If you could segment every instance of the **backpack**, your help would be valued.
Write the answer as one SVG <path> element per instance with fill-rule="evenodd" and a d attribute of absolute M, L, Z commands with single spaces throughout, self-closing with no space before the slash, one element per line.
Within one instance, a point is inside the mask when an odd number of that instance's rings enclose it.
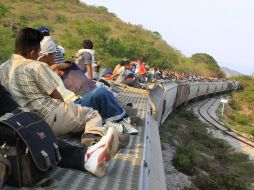
<path fill-rule="evenodd" d="M 36 114 L 31 112 L 25 112 L 18 108 L 11 113 L 7 113 L 0 118 L 0 153 L 4 155 L 4 157 L 8 159 L 11 165 L 11 171 L 6 183 L 6 184 L 19 187 L 24 186 L 31 186 L 45 178 L 54 167 L 60 162 L 61 158 L 58 146 L 57 141 L 51 129 L 43 119 Z"/>
<path fill-rule="evenodd" d="M 7 179 L 8 175 L 9 177 L 10 171 L 10 163 L 0 152 L 0 189 Z"/>

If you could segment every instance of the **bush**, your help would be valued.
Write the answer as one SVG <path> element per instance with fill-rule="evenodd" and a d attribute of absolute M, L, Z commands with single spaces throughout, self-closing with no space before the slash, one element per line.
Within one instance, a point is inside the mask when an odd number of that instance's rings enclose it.
<path fill-rule="evenodd" d="M 181 146 L 177 147 L 175 158 L 174 157 L 173 162 L 175 166 L 178 170 L 191 175 L 193 174 L 195 170 L 197 154 L 193 148 L 189 146 L 185 145 L 179 145 Z"/>
<path fill-rule="evenodd" d="M 64 23 L 68 22 L 66 17 L 62 15 L 57 15 L 55 21 L 57 23 Z"/>
<path fill-rule="evenodd" d="M 236 122 L 241 125 L 247 125 L 251 122 L 250 118 L 249 118 L 245 115 L 241 114 L 237 112 L 233 112 L 235 113 L 232 113 L 232 119 Z"/>

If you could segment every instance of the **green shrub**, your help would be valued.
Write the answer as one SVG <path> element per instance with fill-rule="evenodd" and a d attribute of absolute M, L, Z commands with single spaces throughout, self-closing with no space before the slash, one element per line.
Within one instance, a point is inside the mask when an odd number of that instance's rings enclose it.
<path fill-rule="evenodd" d="M 67 18 L 65 16 L 61 15 L 57 15 L 55 21 L 57 23 L 64 23 L 68 22 Z"/>
<path fill-rule="evenodd" d="M 195 150 L 191 147 L 187 145 L 179 145 L 181 146 L 177 147 L 175 158 L 174 157 L 173 162 L 176 168 L 181 171 L 191 175 L 192 174 L 194 173 L 195 168 L 197 160 L 196 161 L 197 155 L 197 154 Z"/>
<path fill-rule="evenodd" d="M 232 118 L 233 120 L 241 125 L 248 125 L 251 121 L 249 117 L 240 113 L 236 112 L 232 113 Z"/>

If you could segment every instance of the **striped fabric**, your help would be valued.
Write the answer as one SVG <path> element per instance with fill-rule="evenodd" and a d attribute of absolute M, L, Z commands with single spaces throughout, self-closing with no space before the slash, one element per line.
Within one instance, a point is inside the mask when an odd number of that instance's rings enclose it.
<path fill-rule="evenodd" d="M 59 49 L 57 45 L 56 47 L 55 62 L 57 64 L 62 63 L 66 61 L 63 56 L 63 54 L 62 54 L 60 49 Z"/>

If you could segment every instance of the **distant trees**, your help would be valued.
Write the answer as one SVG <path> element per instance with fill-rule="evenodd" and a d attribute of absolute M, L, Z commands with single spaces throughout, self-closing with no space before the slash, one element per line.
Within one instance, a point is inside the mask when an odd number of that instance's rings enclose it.
<path fill-rule="evenodd" d="M 197 63 L 200 63 L 213 64 L 217 66 L 218 66 L 217 62 L 213 57 L 208 54 L 204 53 L 195 53 L 197 54 L 193 54 L 191 57 L 192 60 Z"/>
<path fill-rule="evenodd" d="M 43 25 L 48 27 L 50 32 L 57 44 L 65 46 L 67 59 L 72 59 L 72 55 L 76 54 L 77 50 L 81 48 L 82 41 L 86 38 L 91 39 L 94 43 L 94 47 L 96 51 L 96 58 L 102 61 L 105 67 L 112 68 L 123 58 L 128 58 L 133 60 L 141 58 L 151 66 L 155 66 L 161 69 L 177 70 L 187 72 L 189 71 L 198 73 L 204 66 L 198 63 L 206 63 L 209 67 L 211 71 L 214 75 L 219 74 L 219 68 L 215 59 L 211 56 L 207 54 L 195 54 L 190 58 L 188 58 L 172 47 L 167 44 L 162 38 L 161 34 L 157 31 L 150 31 L 146 29 L 141 25 L 134 25 L 122 22 L 114 13 L 110 13 L 106 7 L 100 6 L 89 6 L 84 4 L 77 0 L 47 0 L 43 1 L 37 0 L 22 1 L 14 0 L 9 1 L 5 0 L 4 4 L 0 2 L 0 63 L 8 59 L 13 51 L 15 32 L 25 26 L 36 28 Z"/>
<path fill-rule="evenodd" d="M 196 53 L 191 56 L 191 59 L 196 63 L 200 63 L 207 64 L 208 68 L 212 71 L 214 72 L 214 77 L 218 76 L 219 77 L 225 77 L 225 74 L 221 71 L 219 66 L 217 62 L 211 55 L 204 53 Z"/>

